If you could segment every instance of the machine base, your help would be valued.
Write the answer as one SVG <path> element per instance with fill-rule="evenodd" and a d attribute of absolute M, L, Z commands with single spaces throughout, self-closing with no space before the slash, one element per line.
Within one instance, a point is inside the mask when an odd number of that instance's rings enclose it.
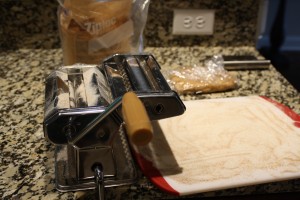
<path fill-rule="evenodd" d="M 109 151 L 107 151 L 107 147 L 105 147 L 106 151 L 107 152 L 111 152 L 106 155 L 105 156 L 102 152 L 100 156 L 98 151 L 96 150 L 104 147 L 95 147 L 96 151 L 91 151 L 96 154 L 91 156 L 91 152 L 89 153 L 89 157 L 93 157 L 96 158 L 95 163 L 101 163 L 103 167 L 104 173 L 104 187 L 110 187 L 131 184 L 137 181 L 137 173 L 136 169 L 123 128 L 121 127 L 114 139 L 114 141 Z M 70 145 L 59 145 L 56 147 L 55 158 L 55 166 L 56 186 L 59 191 L 74 191 L 91 189 L 95 189 L 96 187 L 95 177 L 90 175 L 86 177 L 79 177 L 79 174 L 84 174 L 82 164 L 83 158 L 78 159 L 78 151 L 82 151 L 77 149 Z M 90 170 L 91 170 L 91 166 L 85 166 Z"/>

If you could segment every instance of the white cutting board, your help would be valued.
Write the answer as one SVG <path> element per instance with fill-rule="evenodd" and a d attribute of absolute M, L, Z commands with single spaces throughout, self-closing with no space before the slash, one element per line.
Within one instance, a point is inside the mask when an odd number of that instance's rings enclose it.
<path fill-rule="evenodd" d="M 155 132 L 154 139 L 149 145 L 142 147 L 134 147 L 136 158 L 143 173 L 155 184 L 164 191 L 178 195 L 184 195 L 229 188 L 290 179 L 300 178 L 300 116 L 288 108 L 265 97 L 252 96 L 248 97 L 241 97 L 217 99 L 188 101 L 184 102 L 187 109 L 183 115 L 158 121 L 154 126 Z"/>

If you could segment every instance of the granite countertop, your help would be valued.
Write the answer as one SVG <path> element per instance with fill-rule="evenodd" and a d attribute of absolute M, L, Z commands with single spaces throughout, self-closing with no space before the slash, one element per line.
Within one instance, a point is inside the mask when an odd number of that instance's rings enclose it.
<path fill-rule="evenodd" d="M 54 165 L 54 145 L 49 143 L 44 137 L 43 131 L 44 83 L 45 77 L 53 70 L 61 65 L 62 53 L 60 49 L 19 49 L 0 52 L 0 138 L 1 142 L 0 147 L 0 196 L 4 199 L 75 199 L 79 197 L 93 198 L 93 191 L 85 192 L 72 192 L 64 193 L 58 192 L 55 188 Z M 184 100 L 215 98 L 254 95 L 264 95 L 288 106 L 300 115 L 300 95 L 272 66 L 270 70 L 239 71 L 235 72 L 239 79 L 239 88 L 229 92 L 190 96 L 182 96 Z M 173 47 L 149 47 L 144 50 L 153 54 L 161 65 L 162 69 L 168 69 L 173 66 L 190 65 L 200 63 L 208 56 L 217 54 L 228 55 L 237 55 L 250 54 L 259 56 L 257 52 L 253 47 L 242 46 L 240 47 Z M 138 182 L 130 186 L 117 188 L 108 188 L 106 194 L 109 198 L 122 199 L 157 199 L 162 198 L 166 199 L 175 198 L 161 191 L 151 184 L 143 175 Z M 238 195 L 300 191 L 300 180 L 291 180 L 278 183 L 272 183 L 205 193 L 196 195 L 197 197 L 208 196 Z"/>

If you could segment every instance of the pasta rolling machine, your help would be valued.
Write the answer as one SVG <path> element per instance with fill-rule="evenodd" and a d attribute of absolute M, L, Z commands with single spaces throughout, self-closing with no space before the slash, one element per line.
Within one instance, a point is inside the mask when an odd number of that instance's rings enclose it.
<path fill-rule="evenodd" d="M 104 199 L 103 188 L 131 184 L 137 179 L 137 170 L 130 149 L 130 145 L 145 145 L 156 135 L 152 132 L 151 121 L 179 115 L 185 112 L 185 107 L 176 92 L 172 91 L 160 71 L 160 66 L 151 54 L 127 55 L 116 54 L 106 59 L 100 65 L 88 65 L 78 64 L 62 67 L 54 71 L 46 78 L 45 89 L 45 100 L 44 133 L 46 138 L 56 146 L 55 155 L 55 166 L 56 186 L 59 191 L 73 191 L 91 189 L 96 189 L 99 197 Z"/>

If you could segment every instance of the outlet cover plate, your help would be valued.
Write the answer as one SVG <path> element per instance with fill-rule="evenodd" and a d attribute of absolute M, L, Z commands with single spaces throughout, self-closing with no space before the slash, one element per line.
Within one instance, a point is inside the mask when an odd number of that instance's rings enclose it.
<path fill-rule="evenodd" d="M 174 9 L 173 25 L 173 29 L 172 34 L 175 35 L 212 35 L 214 30 L 215 10 L 195 9 Z"/>

